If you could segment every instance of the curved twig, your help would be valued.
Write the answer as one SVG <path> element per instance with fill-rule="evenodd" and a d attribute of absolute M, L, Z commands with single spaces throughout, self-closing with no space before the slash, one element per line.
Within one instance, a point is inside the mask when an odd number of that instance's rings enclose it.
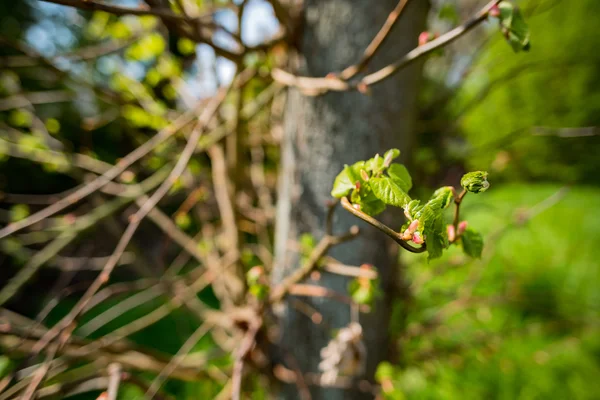
<path fill-rule="evenodd" d="M 401 237 L 400 233 L 396 232 L 387 226 L 376 219 L 357 209 L 353 207 L 349 200 L 345 197 L 341 198 L 341 203 L 342 207 L 357 217 L 363 220 L 381 231 L 386 234 L 402 247 L 406 250 L 413 253 L 421 253 L 426 251 L 426 244 L 424 244 L 420 247 L 416 248 L 410 245 L 405 241 Z"/>

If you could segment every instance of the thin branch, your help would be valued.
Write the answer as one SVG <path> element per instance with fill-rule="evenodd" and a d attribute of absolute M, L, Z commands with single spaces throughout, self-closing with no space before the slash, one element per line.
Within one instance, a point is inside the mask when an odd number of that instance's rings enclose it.
<path fill-rule="evenodd" d="M 118 390 L 121 379 L 122 371 L 122 366 L 118 363 L 112 363 L 108 365 L 108 370 L 109 378 L 107 392 L 107 400 L 116 400 L 118 395 Z"/>
<path fill-rule="evenodd" d="M 330 298 L 343 303 L 351 305 L 355 304 L 351 298 L 337 292 L 326 287 L 316 285 L 304 284 L 294 284 L 289 288 L 288 294 L 296 296 L 315 297 Z M 359 305 L 360 311 L 367 313 L 372 309 L 367 305 Z"/>
<path fill-rule="evenodd" d="M 432 41 L 418 47 L 412 50 L 399 60 L 377 71 L 367 75 L 361 79 L 353 82 L 347 81 L 335 76 L 321 77 L 308 77 L 296 76 L 290 73 L 277 68 L 272 71 L 272 75 L 273 79 L 288 86 L 295 86 L 306 95 L 314 96 L 323 94 L 329 91 L 346 91 L 354 89 L 363 90 L 386 79 L 425 56 L 453 42 L 474 28 L 487 19 L 489 10 L 502 0 L 493 0 L 484 7 L 472 18 L 463 24 Z"/>
<path fill-rule="evenodd" d="M 175 120 L 172 124 L 158 132 L 157 134 L 140 146 L 126 156 L 120 159 L 118 163 L 105 173 L 92 181 L 83 185 L 78 189 L 55 203 L 35 213 L 24 219 L 9 225 L 0 230 L 0 239 L 16 232 L 55 214 L 76 203 L 87 196 L 102 188 L 116 178 L 131 165 L 152 151 L 154 148 L 177 132 L 195 119 L 198 112 L 205 104 L 198 104 L 197 108 L 191 110 L 183 114 Z M 215 97 L 218 98 L 224 95 L 224 90 Z"/>
<path fill-rule="evenodd" d="M 245 335 L 237 352 L 236 359 L 234 365 L 232 379 L 232 400 L 240 400 L 244 363 L 245 359 L 252 349 L 256 342 L 255 338 L 262 324 L 262 320 L 259 318 L 252 322 Z"/>
<path fill-rule="evenodd" d="M 350 79 L 363 70 L 371 60 L 385 40 L 389 37 L 389 34 L 401 15 L 409 1 L 407 0 L 400 0 L 394 9 L 388 16 L 383 26 L 365 50 L 362 59 L 356 64 L 348 67 L 342 71 L 339 75 L 341 79 L 346 80 Z"/>
<path fill-rule="evenodd" d="M 90 11 L 103 11 L 118 16 L 127 15 L 146 16 L 148 15 L 157 17 L 175 22 L 186 22 L 186 19 L 183 15 L 175 13 L 169 9 L 165 8 L 152 8 L 143 6 L 135 8 L 117 5 L 94 0 L 40 0 L 40 1 L 52 3 Z M 206 20 L 206 16 L 197 19 L 198 21 L 202 20 Z"/>
<path fill-rule="evenodd" d="M 406 250 L 413 253 L 421 253 L 426 251 L 426 244 L 423 244 L 420 248 L 416 248 L 412 246 L 402 239 L 402 235 L 387 226 L 374 218 L 363 212 L 353 207 L 349 200 L 345 197 L 341 198 L 341 203 L 344 209 L 383 232 L 391 238 L 402 247 Z"/>
<path fill-rule="evenodd" d="M 311 273 L 310 272 L 317 267 L 319 261 L 328 251 L 331 247 L 353 239 L 359 234 L 359 228 L 356 226 L 352 226 L 347 234 L 338 236 L 325 235 L 313 250 L 304 264 L 285 279 L 277 286 L 273 290 L 269 298 L 269 302 L 272 304 L 281 301 L 294 285 L 298 283 Z"/>
<path fill-rule="evenodd" d="M 112 272 L 140 224 L 142 220 L 168 192 L 173 185 L 185 169 L 189 160 L 198 144 L 198 141 L 204 131 L 205 127 L 212 118 L 225 97 L 228 90 L 222 90 L 218 95 L 213 98 L 203 111 L 198 120 L 198 124 L 192 132 L 187 143 L 170 175 L 149 199 L 131 218 L 128 226 L 118 243 L 117 247 L 111 256 L 104 269 L 98 276 L 82 297 L 69 313 L 58 323 L 41 339 L 36 347 L 34 352 L 38 352 L 54 337 L 63 329 L 73 322 L 78 315 L 83 311 L 86 305 L 97 291 L 108 281 Z"/>
<path fill-rule="evenodd" d="M 27 263 L 0 291 L 0 305 L 6 303 L 39 269 L 44 264 L 54 257 L 64 248 L 76 238 L 78 234 L 92 227 L 99 221 L 107 217 L 123 207 L 134 199 L 124 197 L 120 197 L 106 203 L 89 214 L 76 220 L 76 222 L 40 251 L 30 258 Z M 141 186 L 147 191 L 152 189 L 162 182 L 165 176 L 157 173 L 146 180 Z"/>
<path fill-rule="evenodd" d="M 338 262 L 328 262 L 323 266 L 323 270 L 332 273 L 344 276 L 355 277 L 361 277 L 372 280 L 377 279 L 378 275 L 377 271 L 373 269 L 366 269 L 359 267 L 342 264 Z"/>
<path fill-rule="evenodd" d="M 211 329 L 212 324 L 205 322 L 198 327 L 189 337 L 181 347 L 177 353 L 161 371 L 157 377 L 152 382 L 145 394 L 145 397 L 152 399 L 156 394 L 164 382 L 181 363 L 187 355 L 201 338 Z"/>

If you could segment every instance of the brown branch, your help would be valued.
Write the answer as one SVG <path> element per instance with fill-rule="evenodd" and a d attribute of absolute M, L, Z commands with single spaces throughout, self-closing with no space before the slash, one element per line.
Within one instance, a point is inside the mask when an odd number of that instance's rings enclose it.
<path fill-rule="evenodd" d="M 175 13 L 169 9 L 163 8 L 153 8 L 143 6 L 135 8 L 111 4 L 95 0 L 39 0 L 42 1 L 67 6 L 90 11 L 101 11 L 120 16 L 124 15 L 147 16 L 153 16 L 179 23 L 186 22 L 186 19 L 183 15 Z M 206 21 L 206 16 L 197 18 L 198 22 L 202 20 Z"/>
<path fill-rule="evenodd" d="M 256 343 L 256 336 L 262 324 L 262 320 L 258 318 L 251 323 L 247 331 L 237 352 L 232 375 L 232 400 L 240 400 L 241 388 L 243 375 L 243 371 L 245 359 Z"/>
<path fill-rule="evenodd" d="M 273 290 L 269 298 L 269 303 L 273 304 L 281 301 L 293 286 L 309 275 L 312 270 L 317 267 L 319 261 L 328 251 L 331 247 L 353 239 L 359 234 L 359 228 L 356 226 L 352 226 L 347 234 L 338 236 L 325 235 L 313 250 L 304 264 L 285 279 L 277 286 Z"/>
<path fill-rule="evenodd" d="M 9 225 L 0 230 L 0 239 L 16 232 L 55 214 L 76 203 L 87 196 L 102 188 L 116 178 L 131 165 L 149 153 L 157 146 L 194 120 L 198 111 L 205 105 L 200 103 L 198 107 L 183 114 L 176 119 L 172 124 L 158 132 L 157 134 L 140 146 L 126 156 L 120 159 L 118 163 L 105 173 L 92 181 L 81 186 L 81 187 L 55 203 L 35 213 L 24 219 Z M 223 90 L 215 98 L 223 96 L 224 92 Z"/>
<path fill-rule="evenodd" d="M 112 363 L 108 365 L 108 370 L 109 378 L 107 390 L 107 400 L 116 400 L 118 395 L 118 390 L 122 375 L 122 366 L 118 363 Z"/>
<path fill-rule="evenodd" d="M 365 50 L 362 59 L 357 64 L 350 66 L 343 70 L 339 75 L 341 79 L 346 80 L 350 79 L 363 70 L 371 60 L 385 40 L 389 37 L 389 33 L 396 23 L 408 3 L 408 0 L 399 0 L 399 1 L 395 8 L 388 16 L 383 26 L 382 27 Z"/>
<path fill-rule="evenodd" d="M 157 377 L 152 382 L 145 394 L 145 397 L 152 399 L 160 389 L 164 382 L 181 363 L 201 338 L 209 331 L 212 326 L 212 324 L 208 322 L 204 322 L 192 333 L 178 351 L 177 353 L 161 371 Z"/>
<path fill-rule="evenodd" d="M 225 95 L 228 91 L 222 90 L 218 95 L 214 97 L 198 118 L 198 124 L 192 132 L 187 143 L 170 175 L 143 206 L 130 218 L 129 224 L 112 255 L 102 271 L 71 311 L 44 336 L 36 346 L 34 352 L 38 352 L 45 347 L 47 343 L 59 334 L 61 330 L 69 326 L 84 309 L 86 305 L 97 291 L 108 281 L 112 272 L 140 224 L 142 220 L 168 192 L 172 186 L 184 171 L 190 158 L 192 156 L 205 127 L 212 118 L 225 97 Z"/>
<path fill-rule="evenodd" d="M 342 207 L 352 214 L 373 226 L 381 231 L 387 235 L 391 238 L 402 247 L 406 250 L 413 253 L 421 253 L 426 251 L 426 244 L 423 244 L 420 248 L 416 248 L 412 246 L 402 239 L 402 235 L 387 226 L 376 219 L 361 211 L 353 207 L 353 206 L 347 198 L 343 197 L 341 200 Z"/>
<path fill-rule="evenodd" d="M 316 285 L 304 284 L 293 284 L 288 291 L 288 294 L 296 296 L 317 297 L 330 298 L 343 303 L 351 305 L 355 304 L 351 298 L 326 287 Z M 360 311 L 367 313 L 372 309 L 367 305 L 359 305 Z"/>
<path fill-rule="evenodd" d="M 476 15 L 466 22 L 436 39 L 412 50 L 399 60 L 377 71 L 367 75 L 361 79 L 353 82 L 347 81 L 335 76 L 325 77 L 308 77 L 296 76 L 290 73 L 277 68 L 272 71 L 272 75 L 273 79 L 283 84 L 296 87 L 306 95 L 314 96 L 323 94 L 329 91 L 346 91 L 354 89 L 363 90 L 368 87 L 381 82 L 386 79 L 425 56 L 430 54 L 438 49 L 448 45 L 473 29 L 487 19 L 489 10 L 502 0 L 493 0 L 480 10 Z"/>

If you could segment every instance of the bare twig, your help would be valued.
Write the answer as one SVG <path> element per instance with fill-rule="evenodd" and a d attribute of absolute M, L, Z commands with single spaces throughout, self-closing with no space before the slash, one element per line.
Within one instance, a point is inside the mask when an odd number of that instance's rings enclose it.
<path fill-rule="evenodd" d="M 273 69 L 272 74 L 273 78 L 277 81 L 288 86 L 294 86 L 301 90 L 305 95 L 320 95 L 329 91 L 346 91 L 354 89 L 362 90 L 377 83 L 379 83 L 420 59 L 438 49 L 448 45 L 462 36 L 474 28 L 487 19 L 489 10 L 502 0 L 493 0 L 484 7 L 469 20 L 463 24 L 436 39 L 433 40 L 412 50 L 399 60 L 363 77 L 362 79 L 354 82 L 347 81 L 335 76 L 321 77 L 306 77 L 296 76 L 280 69 Z"/>
<path fill-rule="evenodd" d="M 189 337 L 181 347 L 177 353 L 161 371 L 157 377 L 152 382 L 145 394 L 145 397 L 152 399 L 156 394 L 164 382 L 183 360 L 196 344 L 211 328 L 212 324 L 205 322 L 198 327 Z"/>
<path fill-rule="evenodd" d="M 119 385 L 121 380 L 122 370 L 122 366 L 118 363 L 112 363 L 108 365 L 108 370 L 109 378 L 107 392 L 107 400 L 116 400 L 117 398 Z"/>
<path fill-rule="evenodd" d="M 262 325 L 262 320 L 259 318 L 252 322 L 246 333 L 238 350 L 234 364 L 232 379 L 232 400 L 240 400 L 244 363 L 245 359 L 255 345 L 255 341 L 256 335 Z"/>
<path fill-rule="evenodd" d="M 356 64 L 348 67 L 340 73 L 340 77 L 344 80 L 350 79 L 363 70 L 371 60 L 380 47 L 389 35 L 390 31 L 394 26 L 408 3 L 408 0 L 400 0 L 394 9 L 388 16 L 383 26 L 365 50 L 361 60 Z"/>
<path fill-rule="evenodd" d="M 97 291 L 108 281 L 113 270 L 130 241 L 142 220 L 168 192 L 172 186 L 185 169 L 189 160 L 192 156 L 205 127 L 213 116 L 216 111 L 223 100 L 227 91 L 223 89 L 219 94 L 212 99 L 210 103 L 203 111 L 198 119 L 198 123 L 189 138 L 187 143 L 170 175 L 150 198 L 130 219 L 129 225 L 120 240 L 115 250 L 111 256 L 104 269 L 69 313 L 46 334 L 39 342 L 35 349 L 34 353 L 38 352 L 54 337 L 63 329 L 74 321 L 77 316 L 83 311 L 86 305 Z"/>
<path fill-rule="evenodd" d="M 319 261 L 327 252 L 331 247 L 353 239 L 359 234 L 359 229 L 357 226 L 353 226 L 346 235 L 335 236 L 325 235 L 314 249 L 304 264 L 285 279 L 277 286 L 273 290 L 269 298 L 269 303 L 276 303 L 282 300 L 292 287 L 310 274 L 311 271 L 317 266 Z"/>

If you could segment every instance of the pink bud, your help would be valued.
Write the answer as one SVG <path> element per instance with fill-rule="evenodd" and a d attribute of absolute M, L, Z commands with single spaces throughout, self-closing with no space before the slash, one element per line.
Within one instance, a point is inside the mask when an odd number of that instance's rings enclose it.
<path fill-rule="evenodd" d="M 454 225 L 449 225 L 447 226 L 447 230 L 448 238 L 449 242 L 454 242 L 456 238 L 456 231 Z"/>
<path fill-rule="evenodd" d="M 360 190 L 361 186 L 360 181 L 356 181 L 355 184 L 355 188 L 357 191 Z"/>
<path fill-rule="evenodd" d="M 466 229 L 468 225 L 468 222 L 466 221 L 461 221 L 458 226 L 458 235 L 462 235 Z"/>
<path fill-rule="evenodd" d="M 495 17 L 499 17 L 500 15 L 500 10 L 498 6 L 499 5 L 495 5 L 490 9 L 489 14 L 490 16 Z"/>
<path fill-rule="evenodd" d="M 426 44 L 429 40 L 430 36 L 429 32 L 425 31 L 421 33 L 418 38 L 418 45 L 421 46 Z"/>
<path fill-rule="evenodd" d="M 405 230 L 401 237 L 403 240 L 408 241 L 412 240 L 413 238 L 413 233 L 409 231 L 409 229 Z"/>
<path fill-rule="evenodd" d="M 424 242 L 424 241 L 420 233 L 419 232 L 415 232 L 413 236 L 413 237 L 412 241 L 416 244 L 423 244 Z"/>
<path fill-rule="evenodd" d="M 409 224 L 408 230 L 411 234 L 415 232 L 417 229 L 419 224 L 419 220 L 417 219 L 413 221 Z"/>

